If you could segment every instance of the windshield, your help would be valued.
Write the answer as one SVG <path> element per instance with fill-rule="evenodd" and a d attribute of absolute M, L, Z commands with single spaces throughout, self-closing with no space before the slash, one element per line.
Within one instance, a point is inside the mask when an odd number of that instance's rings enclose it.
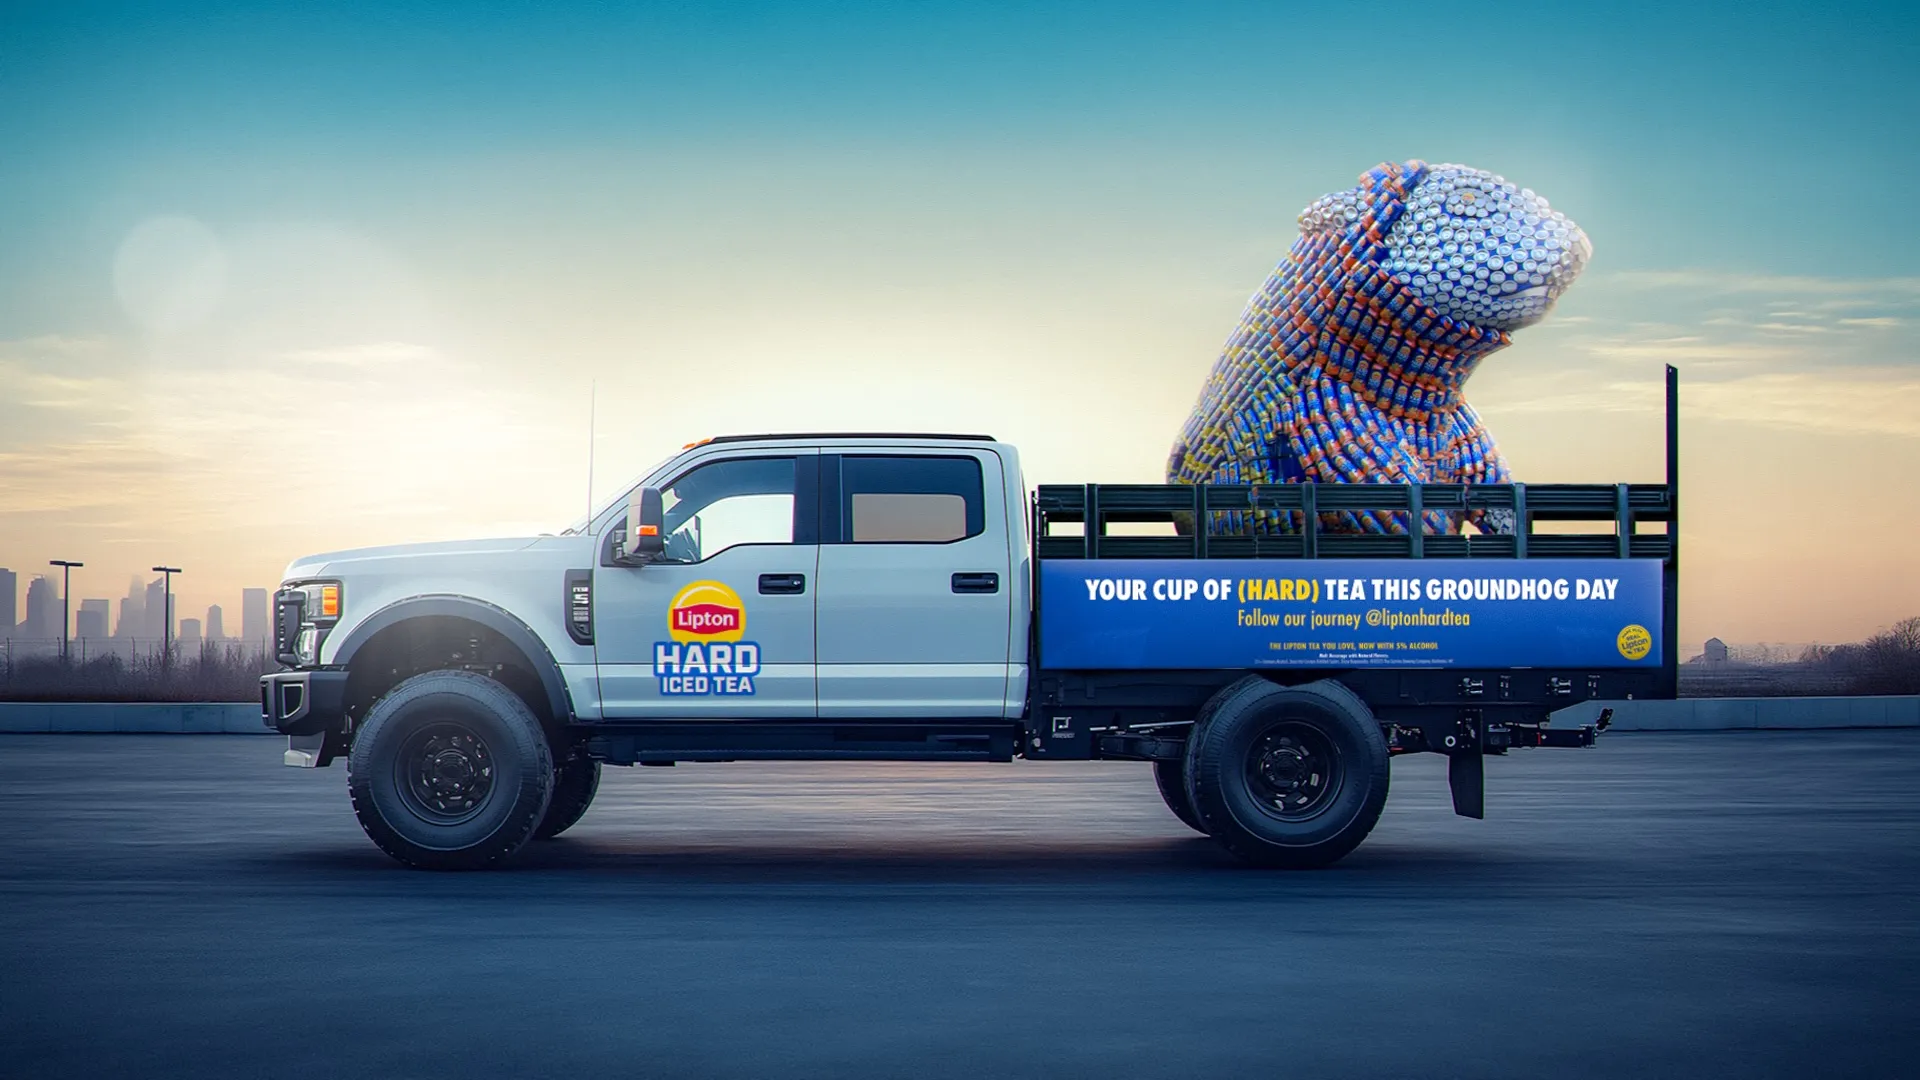
<path fill-rule="evenodd" d="M 592 521 L 596 520 L 617 504 L 624 504 L 629 492 L 641 482 L 657 473 L 688 448 L 683 447 L 656 462 L 643 472 L 616 488 L 617 496 L 594 507 L 590 516 L 575 519 L 557 535 L 572 535 L 586 531 Z"/>
<path fill-rule="evenodd" d="M 792 544 L 796 481 L 795 459 L 790 456 L 760 458 L 731 458 L 708 462 L 680 476 L 662 494 L 666 559 L 678 562 L 698 562 L 732 546 L 747 544 Z"/>

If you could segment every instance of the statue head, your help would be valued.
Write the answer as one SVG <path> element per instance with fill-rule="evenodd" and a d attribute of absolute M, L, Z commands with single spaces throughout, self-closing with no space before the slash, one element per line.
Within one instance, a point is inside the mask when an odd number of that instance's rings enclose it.
<path fill-rule="evenodd" d="M 1540 320 L 1581 271 L 1592 253 L 1585 232 L 1535 193 L 1486 171 L 1453 164 L 1431 165 L 1415 161 L 1391 169 L 1404 192 L 1398 207 L 1369 204 L 1396 197 L 1391 187 L 1380 184 L 1381 168 L 1369 173 L 1362 186 L 1324 196 L 1303 211 L 1298 221 L 1303 235 L 1344 231 L 1360 222 L 1370 208 L 1373 220 L 1392 223 L 1379 245 L 1361 245 L 1399 282 L 1425 304 L 1461 323 L 1508 332 Z"/>

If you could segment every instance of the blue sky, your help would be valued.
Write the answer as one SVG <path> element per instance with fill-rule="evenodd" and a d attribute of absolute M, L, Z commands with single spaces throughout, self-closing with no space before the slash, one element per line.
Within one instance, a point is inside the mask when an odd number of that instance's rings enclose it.
<path fill-rule="evenodd" d="M 616 6 L 483 5 L 96 6 L 59 3 L 9 9 L 0 77 L 0 124 L 9 144 L 7 228 L 36 256 L 58 249 L 58 210 L 85 213 L 106 201 L 210 195 L 240 213 L 386 202 L 377 186 L 395 174 L 548 154 L 627 161 L 675 147 L 751 155 L 759 146 L 870 151 L 937 164 L 951 151 L 1014 159 L 1059 148 L 1123 170 L 1173 151 L 1240 181 L 1221 191 L 1272 192 L 1288 207 L 1317 188 L 1296 162 L 1326 160 L 1343 176 L 1387 145 L 1434 143 L 1454 157 L 1498 164 L 1580 204 L 1598 231 L 1621 214 L 1641 227 L 1615 230 L 1614 257 L 1623 267 L 1677 263 L 1846 275 L 1899 273 L 1920 230 L 1894 213 L 1875 178 L 1913 176 L 1920 102 L 1915 9 L 1896 5 L 1525 5 L 1463 9 L 1455 5 L 1069 5 L 692 4 Z M 1887 231 L 1882 244 L 1855 243 L 1832 225 L 1835 211 Z"/>
<path fill-rule="evenodd" d="M 1845 475 L 1876 525 L 1920 527 L 1920 501 L 1881 493 L 1920 465 L 1920 229 L 1909 209 L 1920 164 L 1920 18 L 1911 7 L 1778 5 L 1028 5 L 848 4 L 114 6 L 15 3 L 0 18 L 0 464 L 0 564 L 37 566 L 47 549 L 138 521 L 101 566 L 198 557 L 210 603 L 309 549 L 566 519 L 579 500 L 550 475 L 584 470 L 583 398 L 594 380 L 612 424 L 597 443 L 603 489 L 689 437 L 753 426 L 815 427 L 883 413 L 920 426 L 988 427 L 1027 446 L 1031 479 L 1150 479 L 1238 308 L 1289 243 L 1298 210 L 1381 159 L 1419 156 L 1489 168 L 1545 194 L 1594 238 L 1595 261 L 1555 314 L 1482 370 L 1471 394 L 1525 479 L 1641 479 L 1657 459 L 1647 390 L 1666 359 L 1689 371 L 1700 549 L 1720 557 L 1689 580 L 1691 637 L 1849 637 L 1920 609 L 1920 578 L 1858 539 L 1877 578 L 1846 594 L 1771 612 L 1739 594 L 1753 574 L 1800 573 L 1793 541 L 1760 545 L 1745 527 L 1824 470 Z M 243 508 L 292 476 L 358 508 L 355 517 L 253 523 Z M 203 249 L 218 256 L 201 301 L 173 296 L 184 272 L 165 260 Z M 434 479 L 474 461 L 512 481 L 447 492 Z M 263 415 L 337 415 L 293 445 Z M 301 387 L 326 387 L 330 406 L 300 400 Z"/>

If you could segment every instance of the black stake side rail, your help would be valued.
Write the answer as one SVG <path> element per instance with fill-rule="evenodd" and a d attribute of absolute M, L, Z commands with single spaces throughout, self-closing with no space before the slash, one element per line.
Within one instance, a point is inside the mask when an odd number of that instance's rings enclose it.
<path fill-rule="evenodd" d="M 1665 484 L 1564 485 L 1305 484 L 1267 485 L 1040 485 L 1035 502 L 1036 554 L 1043 559 L 1126 558 L 1206 559 L 1211 558 L 1670 558 L 1675 547 L 1673 531 L 1639 533 L 1639 522 L 1673 523 L 1676 515 L 1673 488 Z M 1516 526 L 1510 534 L 1433 534 L 1417 528 L 1401 533 L 1330 533 L 1321 530 L 1319 514 L 1341 510 L 1396 512 L 1398 522 L 1417 521 L 1421 511 L 1511 511 Z M 1298 511 L 1307 525 L 1298 532 L 1225 531 L 1227 511 Z M 1532 527 L 1542 521 L 1603 523 L 1606 529 L 1576 533 L 1541 533 Z M 1165 535 L 1115 535 L 1110 525 L 1160 523 L 1168 526 Z M 1055 528 L 1066 523 L 1080 526 L 1070 531 Z"/>

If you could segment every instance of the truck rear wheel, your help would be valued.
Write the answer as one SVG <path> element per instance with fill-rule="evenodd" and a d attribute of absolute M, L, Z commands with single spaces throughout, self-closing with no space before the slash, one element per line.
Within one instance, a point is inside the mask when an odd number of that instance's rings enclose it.
<path fill-rule="evenodd" d="M 1156 760 L 1152 763 L 1157 788 L 1166 805 L 1181 822 L 1204 835 L 1206 831 L 1194 808 L 1186 779 L 1183 760 L 1177 758 Z"/>
<path fill-rule="evenodd" d="M 601 763 L 589 758 L 575 757 L 556 765 L 553 792 L 546 812 L 534 832 L 534 839 L 543 840 L 557 836 L 579 821 L 592 803 L 601 778 Z"/>
<path fill-rule="evenodd" d="M 1184 765 L 1194 809 L 1206 832 L 1236 856 L 1255 865 L 1289 868 L 1313 868 L 1329 865 L 1352 851 L 1376 825 L 1389 790 L 1389 753 L 1379 725 L 1365 704 L 1342 684 L 1329 680 L 1285 688 L 1256 677 L 1248 677 L 1222 690 L 1195 722 Z"/>
<path fill-rule="evenodd" d="M 348 759 L 348 788 L 362 830 L 385 852 L 405 865 L 429 869 L 479 869 L 499 863 L 526 842 L 546 812 L 554 784 L 553 758 L 541 725 L 522 700 L 499 683 L 470 671 L 433 671 L 404 680 L 374 704 L 355 739 Z"/>

